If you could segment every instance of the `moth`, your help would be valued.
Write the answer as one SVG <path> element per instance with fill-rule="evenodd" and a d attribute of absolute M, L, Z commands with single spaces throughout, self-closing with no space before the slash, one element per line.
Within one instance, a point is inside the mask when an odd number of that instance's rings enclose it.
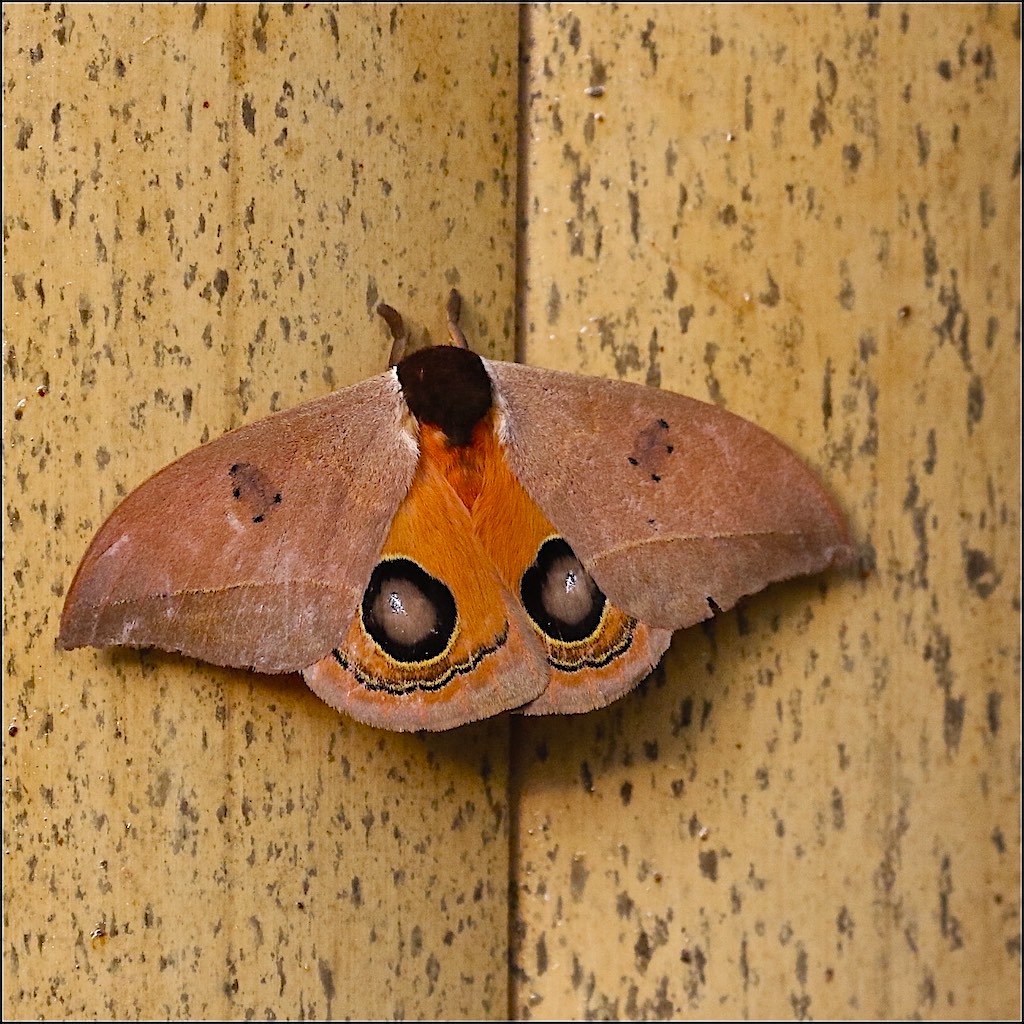
<path fill-rule="evenodd" d="M 845 518 L 820 483 L 793 452 L 766 431 L 718 407 L 649 387 L 485 359 L 472 352 L 459 325 L 460 296 L 453 291 L 447 308 L 450 342 L 404 355 L 408 335 L 397 311 L 380 306 L 394 341 L 388 372 L 238 429 L 180 458 L 139 486 L 100 527 L 77 571 L 65 601 L 58 642 L 65 650 L 86 645 L 156 647 L 218 664 L 271 673 L 298 673 L 326 703 L 364 723 L 391 730 L 445 730 L 511 709 L 527 715 L 582 712 L 604 706 L 632 689 L 660 660 L 674 631 L 697 623 L 776 580 L 821 571 L 850 557 Z"/>

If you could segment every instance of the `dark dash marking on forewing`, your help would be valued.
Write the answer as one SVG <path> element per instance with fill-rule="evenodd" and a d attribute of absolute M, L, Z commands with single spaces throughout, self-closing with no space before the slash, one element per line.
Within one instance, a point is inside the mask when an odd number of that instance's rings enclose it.
<path fill-rule="evenodd" d="M 626 458 L 631 466 L 643 468 L 650 479 L 655 483 L 660 482 L 669 468 L 669 458 L 675 451 L 675 445 L 667 442 L 668 422 L 663 419 L 656 419 L 638 430 L 634 438 L 632 451 Z"/>
<path fill-rule="evenodd" d="M 250 516 L 253 523 L 258 524 L 264 522 L 282 501 L 282 494 L 273 484 L 267 475 L 259 468 L 249 463 L 235 463 L 228 469 L 228 474 L 232 481 L 232 497 L 241 503 Z"/>

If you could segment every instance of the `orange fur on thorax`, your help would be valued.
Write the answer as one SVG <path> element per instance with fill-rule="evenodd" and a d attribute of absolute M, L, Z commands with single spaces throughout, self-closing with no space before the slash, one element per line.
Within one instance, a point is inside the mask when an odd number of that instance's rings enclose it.
<path fill-rule="evenodd" d="M 469 445 L 455 447 L 449 445 L 442 431 L 429 425 L 422 425 L 420 439 L 422 459 L 439 471 L 469 513 L 474 533 L 478 536 L 504 582 L 513 592 L 517 592 L 522 574 L 533 560 L 541 543 L 556 531 L 512 473 L 495 427 L 495 419 L 493 411 L 476 425 Z"/>
<path fill-rule="evenodd" d="M 470 444 L 465 446 L 451 446 L 441 429 L 428 424 L 420 424 L 421 457 L 433 463 L 441 472 L 467 510 L 471 511 L 483 487 L 488 465 L 492 461 L 503 457 L 495 432 L 492 416 L 486 416 L 475 426 Z"/>

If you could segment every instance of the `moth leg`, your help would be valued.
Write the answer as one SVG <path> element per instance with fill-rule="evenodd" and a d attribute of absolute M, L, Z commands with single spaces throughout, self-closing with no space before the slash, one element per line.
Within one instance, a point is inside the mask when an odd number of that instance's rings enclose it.
<path fill-rule="evenodd" d="M 457 290 L 451 289 L 446 306 L 447 320 L 447 327 L 453 346 L 468 350 L 469 344 L 459 324 L 459 320 L 461 312 L 461 296 Z"/>
<path fill-rule="evenodd" d="M 403 359 L 409 336 L 402 317 L 394 308 L 381 302 L 377 308 L 377 312 L 385 321 L 393 338 L 393 343 L 389 358 L 388 367 L 394 367 Z"/>

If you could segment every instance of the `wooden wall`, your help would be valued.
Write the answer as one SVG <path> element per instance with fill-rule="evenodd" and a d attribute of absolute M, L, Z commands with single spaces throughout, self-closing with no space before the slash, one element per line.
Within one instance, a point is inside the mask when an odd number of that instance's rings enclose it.
<path fill-rule="evenodd" d="M 1012 1017 L 1020 1014 L 1020 19 L 1016 6 L 120 5 L 13 5 L 4 8 L 4 1016 L 22 1018 L 637 1017 Z M 326 708 L 294 677 L 257 677 L 151 652 L 55 651 L 62 598 L 90 536 L 130 488 L 172 458 L 227 429 L 378 372 L 389 345 L 373 305 L 396 304 L 419 333 L 437 337 L 447 288 L 464 292 L 466 331 L 484 354 L 635 380 L 715 401 L 776 432 L 816 467 L 848 514 L 862 556 L 857 569 L 775 587 L 676 641 L 651 680 L 610 709 L 571 719 L 499 719 L 436 736 L 396 735 L 361 727 Z"/>

